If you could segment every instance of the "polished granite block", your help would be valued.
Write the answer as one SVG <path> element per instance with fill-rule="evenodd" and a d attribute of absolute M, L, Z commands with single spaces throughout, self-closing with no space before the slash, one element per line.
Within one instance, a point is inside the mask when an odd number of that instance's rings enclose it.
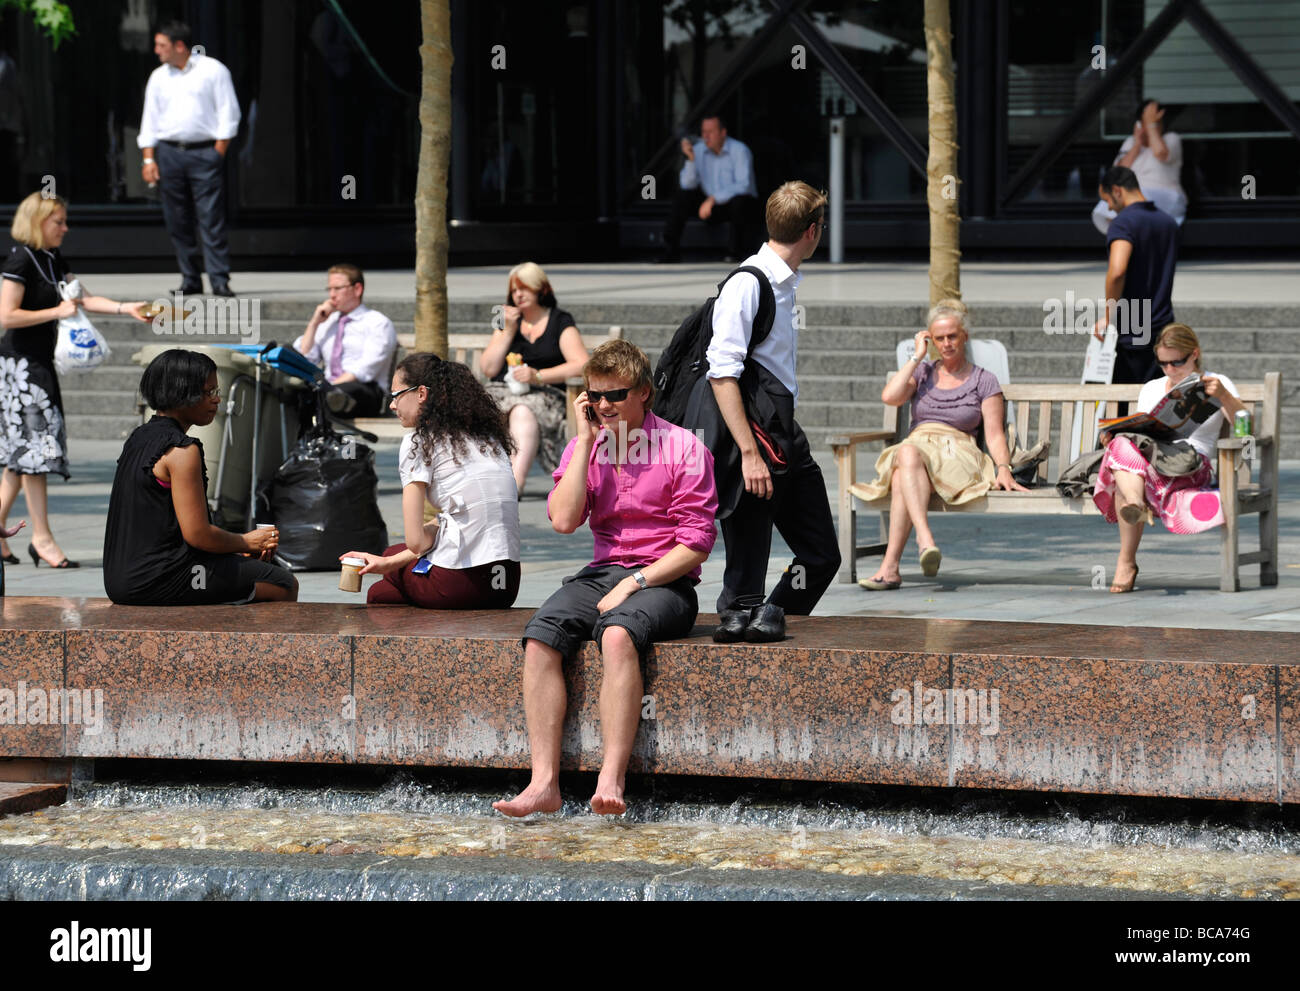
<path fill-rule="evenodd" d="M 1278 671 L 1278 706 L 1280 721 L 1279 801 L 1289 803 L 1300 803 L 1300 666 L 1279 666 Z"/>
<path fill-rule="evenodd" d="M 352 692 L 350 640 L 334 633 L 305 634 L 81 630 L 67 632 L 67 687 L 102 694 L 103 725 L 94 733 L 91 726 L 69 727 L 67 748 L 69 756 L 176 757 L 241 760 L 340 762 L 350 760 L 353 753 L 352 723 L 347 717 Z"/>
<path fill-rule="evenodd" d="M 69 717 L 63 693 L 63 633 L 58 631 L 0 628 L 0 755 L 19 757 L 60 757 L 64 755 L 65 735 L 65 719 Z M 4 605 L 5 627 L 13 626 L 8 604 L 1 600 Z"/>
<path fill-rule="evenodd" d="M 953 786 L 961 787 L 1023 789 L 1151 796 L 1171 796 L 1268 802 L 1277 800 L 1274 669 L 1261 664 L 1219 664 L 1186 662 L 963 655 L 953 655 L 953 686 L 975 692 L 976 718 L 971 719 L 971 696 L 965 693 L 966 719 L 953 718 Z"/>

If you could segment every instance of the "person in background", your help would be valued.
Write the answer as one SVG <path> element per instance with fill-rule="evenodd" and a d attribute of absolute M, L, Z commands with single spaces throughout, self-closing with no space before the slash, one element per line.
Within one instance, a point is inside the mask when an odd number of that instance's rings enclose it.
<path fill-rule="evenodd" d="M 154 358 L 141 376 L 140 393 L 156 414 L 128 437 L 118 460 L 110 498 L 104 541 L 104 585 L 110 600 L 123 605 L 178 606 L 297 600 L 298 582 L 288 570 L 269 562 L 278 546 L 278 529 L 262 528 L 238 535 L 211 524 L 206 496 L 208 479 L 201 441 L 188 435 L 190 427 L 210 425 L 219 408 L 216 365 L 206 354 L 173 348 Z"/>
<path fill-rule="evenodd" d="M 33 192 L 18 205 L 11 227 L 14 244 L 3 268 L 3 283 L 0 287 L 0 324 L 5 330 L 0 342 L 0 463 L 5 467 L 0 484 L 0 530 L 4 527 L 21 487 L 34 528 L 27 552 L 36 566 L 43 562 L 55 568 L 76 568 L 79 562 L 68 560 L 53 536 L 48 517 L 46 475 L 56 474 L 69 478 L 65 420 L 60 386 L 54 359 L 59 319 L 75 316 L 78 306 L 92 313 L 127 315 L 148 323 L 141 311 L 145 301 L 122 302 L 83 293 L 76 303 L 62 298 L 58 283 L 75 281 L 59 250 L 68 231 L 67 202 L 60 197 Z M 18 558 L 0 538 L 0 555 L 9 564 L 18 564 Z"/>
<path fill-rule="evenodd" d="M 679 176 L 679 188 L 674 195 L 671 215 L 663 233 L 664 249 L 659 261 L 666 264 L 680 261 L 679 241 L 687 220 L 697 218 L 708 224 L 729 223 L 730 233 L 728 262 L 746 256 L 752 244 L 761 238 L 761 219 L 752 153 L 744 143 L 728 136 L 725 123 L 719 115 L 711 115 L 701 119 L 699 140 L 681 139 L 681 150 L 685 160 Z"/>
<path fill-rule="evenodd" d="M 1202 461 L 1198 471 L 1172 478 L 1161 474 L 1128 437 L 1102 435 L 1106 445 L 1093 495 L 1094 502 L 1106 521 L 1119 524 L 1120 542 L 1111 593 L 1132 592 L 1139 571 L 1136 555 L 1144 527 L 1154 513 L 1171 533 L 1198 533 L 1223 524 L 1224 516 L 1218 492 L 1213 486 L 1213 459 L 1216 442 L 1225 424 L 1244 408 L 1234 384 L 1226 375 L 1203 373 L 1200 345 L 1196 333 L 1186 324 L 1172 323 L 1162 329 L 1155 342 L 1155 359 L 1165 375 L 1144 384 L 1136 403 L 1136 412 L 1148 412 L 1178 383 L 1193 373 L 1201 373 L 1207 395 L 1221 403 L 1222 409 L 1206 419 L 1186 440 Z"/>
<path fill-rule="evenodd" d="M 490 381 L 486 389 L 506 413 L 514 449 L 511 461 L 518 492 L 522 495 L 527 475 L 535 459 L 553 473 L 565 448 L 566 380 L 581 373 L 588 356 L 572 315 L 560 307 L 544 270 L 533 262 L 524 262 L 510 270 L 503 325 L 495 330 L 479 359 L 480 370 Z M 516 383 L 513 390 L 507 383 L 507 377 Z"/>
<path fill-rule="evenodd" d="M 369 586 L 367 604 L 409 604 L 432 609 L 507 609 L 515 602 L 521 580 L 518 499 L 509 459 L 512 442 L 500 409 L 464 364 L 443 361 L 428 352 L 405 356 L 393 376 L 390 406 L 407 432 L 399 454 L 405 541 L 387 548 L 383 555 L 354 551 L 339 556 L 365 560 L 361 574 L 382 574 L 383 580 Z M 427 502 L 439 512 L 436 518 L 425 524 L 424 509 Z"/>
<path fill-rule="evenodd" d="M 327 298 L 315 310 L 303 334 L 294 341 L 293 348 L 324 369 L 326 378 L 333 387 L 327 394 L 327 401 L 334 412 L 347 418 L 377 416 L 384 407 L 384 387 L 390 374 L 397 343 L 396 329 L 389 317 L 364 305 L 365 280 L 363 271 L 355 264 L 336 264 L 327 271 Z"/>
<path fill-rule="evenodd" d="M 887 591 L 901 587 L 900 561 L 908 537 L 915 526 L 922 574 L 929 578 L 937 575 L 942 556 L 928 523 L 930 493 L 935 492 L 948 504 L 960 504 L 982 497 L 992 488 L 1026 491 L 1012 476 L 1006 435 L 1004 398 L 996 376 L 968 360 L 965 349 L 969 338 L 967 306 L 958 299 L 941 300 L 930 311 L 927 328 L 915 336 L 915 353 L 889 381 L 882 392 L 882 402 L 895 407 L 911 401 L 911 430 L 905 440 L 884 450 L 876 462 L 877 479 L 867 486 L 867 499 L 891 498 L 889 539 L 881 565 L 873 577 L 858 582 L 869 591 Z M 927 343 L 933 341 L 940 358 L 926 362 Z M 975 436 L 981 429 L 992 459 L 979 448 Z"/>
<path fill-rule="evenodd" d="M 1147 199 L 1170 216 L 1181 226 L 1186 216 L 1187 198 L 1180 181 L 1183 154 L 1180 135 L 1163 130 L 1164 107 L 1155 100 L 1146 100 L 1138 109 L 1132 135 L 1126 138 L 1112 165 L 1131 169 Z M 1118 211 L 1103 196 L 1094 208 L 1092 218 L 1095 226 L 1105 236 Z"/>

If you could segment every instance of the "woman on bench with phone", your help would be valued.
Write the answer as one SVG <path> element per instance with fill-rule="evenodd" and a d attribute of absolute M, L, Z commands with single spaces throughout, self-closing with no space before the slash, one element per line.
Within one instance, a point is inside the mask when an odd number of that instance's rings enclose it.
<path fill-rule="evenodd" d="M 509 458 L 514 448 L 503 412 L 463 363 L 443 361 L 431 353 L 413 353 L 402 360 L 393 375 L 390 408 L 408 432 L 399 452 L 405 542 L 389 547 L 382 556 L 353 550 L 341 556 L 365 560 L 359 574 L 381 574 L 383 578 L 368 589 L 367 604 L 407 604 L 434 609 L 509 609 L 518 594 L 520 575 L 518 496 Z M 426 502 L 434 506 L 438 516 L 426 524 L 423 513 Z"/>

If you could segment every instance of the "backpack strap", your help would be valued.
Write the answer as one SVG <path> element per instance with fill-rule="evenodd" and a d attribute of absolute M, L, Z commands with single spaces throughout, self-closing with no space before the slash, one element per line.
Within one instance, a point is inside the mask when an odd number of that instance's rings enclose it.
<path fill-rule="evenodd" d="M 719 294 L 726 282 L 739 273 L 746 273 L 755 277 L 758 284 L 760 300 L 751 329 L 751 335 L 746 355 L 747 362 L 752 358 L 753 352 L 769 335 L 774 322 L 775 310 L 775 294 L 767 275 L 764 271 L 754 266 L 741 266 L 729 273 L 717 286 Z"/>

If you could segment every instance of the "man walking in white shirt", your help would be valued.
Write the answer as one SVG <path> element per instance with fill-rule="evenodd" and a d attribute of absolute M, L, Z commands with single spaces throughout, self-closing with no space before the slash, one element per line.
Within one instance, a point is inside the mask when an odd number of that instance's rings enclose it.
<path fill-rule="evenodd" d="M 358 266 L 339 263 L 329 269 L 327 275 L 328 297 L 314 312 L 303 334 L 293 344 L 294 349 L 325 369 L 326 378 L 336 388 L 328 400 L 335 412 L 348 417 L 376 416 L 388 405 L 386 391 L 397 344 L 395 327 L 385 315 L 363 305 L 364 274 Z"/>
<path fill-rule="evenodd" d="M 142 179 L 151 185 L 160 184 L 164 218 L 182 274 L 181 293 L 198 294 L 203 292 L 201 272 L 206 267 L 214 296 L 233 296 L 229 286 L 230 265 L 225 223 L 224 161 L 229 144 L 239 128 L 240 111 L 228 69 L 214 58 L 192 51 L 190 27 L 175 20 L 158 28 L 153 48 L 161 63 L 148 79 L 138 141 L 143 154 Z M 202 246 L 202 268 L 199 263 L 196 226 Z"/>
<path fill-rule="evenodd" d="M 719 642 L 769 642 L 785 638 L 784 614 L 809 615 L 837 572 L 840 558 L 824 477 L 793 414 L 798 401 L 797 362 L 798 331 L 793 312 L 800 264 L 815 253 L 826 226 L 827 196 L 802 181 L 781 185 L 767 200 L 766 221 L 770 239 L 741 264 L 762 270 L 774 293 L 775 311 L 770 332 L 746 359 L 760 303 L 760 284 L 755 276 L 741 272 L 726 280 L 711 311 L 713 334 L 707 351 L 708 377 L 728 437 L 713 447 L 718 473 L 719 519 L 727 554 L 722 588 L 717 604 L 721 624 L 712 637 Z M 773 526 L 795 554 L 769 597 L 764 595 Z M 734 479 L 733 452 L 722 448 L 728 438 L 739 452 L 740 481 Z M 706 441 L 722 432 L 706 429 Z M 723 481 L 723 464 L 733 476 Z"/>

